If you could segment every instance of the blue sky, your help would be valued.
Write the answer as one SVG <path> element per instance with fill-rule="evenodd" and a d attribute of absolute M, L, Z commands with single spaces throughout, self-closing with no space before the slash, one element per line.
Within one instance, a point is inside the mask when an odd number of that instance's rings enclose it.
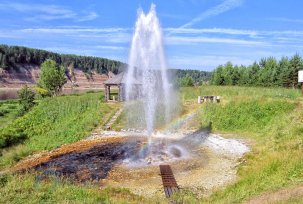
<path fill-rule="evenodd" d="M 296 53 L 302 54 L 303 44 L 303 0 L 156 0 L 152 1 L 146 0 L 59 0 L 18 0 L 12 1 L 0 0 L 0 44 L 19 45 L 44 49 L 56 52 L 105 57 L 127 62 L 128 55 L 131 38 L 137 14 L 137 10 L 140 6 L 146 13 L 152 3 L 156 4 L 158 16 L 163 28 L 166 54 L 169 67 L 174 68 L 212 70 L 218 65 L 230 61 L 236 64 L 249 64 L 264 57 L 274 56 L 279 58 L 283 56 L 291 56 Z"/>

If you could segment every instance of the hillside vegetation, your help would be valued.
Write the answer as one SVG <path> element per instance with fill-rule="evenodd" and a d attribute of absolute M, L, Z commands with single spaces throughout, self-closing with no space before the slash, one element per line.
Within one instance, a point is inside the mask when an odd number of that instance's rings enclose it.
<path fill-rule="evenodd" d="M 117 74 L 121 72 L 126 70 L 127 64 L 123 63 L 119 61 L 99 57 L 87 56 L 82 56 L 70 54 L 61 54 L 49 51 L 38 49 L 31 48 L 20 46 L 16 46 L 0 45 L 0 72 L 1 68 L 7 71 L 13 70 L 18 73 L 22 73 L 22 67 L 26 67 L 23 65 L 32 65 L 28 67 L 33 67 L 33 65 L 39 66 L 48 59 L 54 60 L 58 65 L 62 66 L 66 69 L 66 73 L 70 72 L 70 69 L 78 69 L 83 71 L 88 79 L 92 74 L 94 72 L 101 74 L 107 74 L 110 72 Z M 179 79 L 182 79 L 187 76 L 190 76 L 193 80 L 195 84 L 200 85 L 204 82 L 209 81 L 211 76 L 211 72 L 186 69 L 188 70 L 176 69 L 169 69 L 168 72 L 169 76 L 173 76 Z M 0 76 L 0 83 L 1 81 L 1 74 Z"/>
<path fill-rule="evenodd" d="M 99 93 L 91 93 L 80 95 L 75 95 L 47 98 L 43 100 L 29 112 L 22 117 L 13 120 L 0 130 L 0 148 L 2 148 L 0 159 L 0 167 L 8 166 L 28 155 L 32 154 L 34 152 L 53 149 L 63 144 L 75 142 L 89 135 L 92 130 L 98 125 L 105 123 L 110 114 L 116 110 L 116 106 L 110 106 L 102 102 L 103 98 L 103 94 Z"/>
<path fill-rule="evenodd" d="M 241 162 L 238 170 L 239 180 L 225 189 L 220 190 L 216 192 L 209 198 L 201 200 L 199 202 L 212 203 L 240 203 L 252 197 L 257 196 L 265 192 L 286 188 L 303 184 L 303 159 L 302 155 L 303 149 L 303 106 L 301 94 L 298 90 L 294 90 L 274 88 L 225 87 L 209 86 L 204 86 L 194 89 L 183 89 L 184 99 L 188 99 L 197 100 L 194 96 L 201 95 L 221 95 L 221 104 L 206 103 L 201 105 L 201 113 L 200 118 L 201 126 L 207 126 L 211 122 L 213 132 L 233 134 L 231 137 L 245 138 L 252 148 L 250 153 L 245 156 Z M 192 202 L 197 202 L 199 201 L 190 196 Z"/>
<path fill-rule="evenodd" d="M 7 70 L 12 69 L 18 70 L 18 64 L 31 64 L 40 66 L 45 60 L 50 59 L 54 60 L 56 63 L 65 67 L 72 65 L 76 68 L 81 70 L 86 73 L 90 73 L 93 71 L 100 73 L 107 73 L 111 71 L 116 74 L 120 72 L 125 68 L 125 64 L 121 62 L 104 58 L 98 57 L 86 56 L 82 56 L 70 54 L 60 54 L 44 50 L 38 49 L 29 48 L 20 46 L 16 46 L 0 45 L 0 68 L 3 68 Z"/>

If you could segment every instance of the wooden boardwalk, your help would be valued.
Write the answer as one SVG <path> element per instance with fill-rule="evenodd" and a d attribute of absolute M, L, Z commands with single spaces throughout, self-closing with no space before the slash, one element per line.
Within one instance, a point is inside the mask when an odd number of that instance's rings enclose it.
<path fill-rule="evenodd" d="M 171 167 L 168 165 L 160 165 L 160 176 L 161 174 L 164 190 L 165 196 L 168 198 L 172 196 L 175 192 L 179 192 L 179 188 L 173 174 Z"/>

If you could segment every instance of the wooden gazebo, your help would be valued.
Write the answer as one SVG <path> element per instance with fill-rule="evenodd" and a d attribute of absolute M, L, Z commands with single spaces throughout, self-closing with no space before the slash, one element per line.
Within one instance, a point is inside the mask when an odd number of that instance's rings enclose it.
<path fill-rule="evenodd" d="M 125 92 L 124 94 L 125 88 L 125 81 L 124 77 L 125 73 L 123 72 L 121 72 L 121 73 L 117 75 L 112 78 L 110 78 L 104 82 L 105 94 L 105 101 L 109 101 L 110 99 L 110 94 L 111 88 L 112 86 L 117 87 L 118 87 L 118 96 L 116 100 L 119 101 L 124 101 L 125 97 Z"/>
<path fill-rule="evenodd" d="M 110 94 L 111 88 L 112 86 L 117 87 L 118 87 L 118 94 L 117 98 L 114 99 L 117 101 L 125 101 L 125 95 L 126 79 L 126 75 L 128 75 L 124 72 L 122 72 L 117 75 L 111 78 L 110 78 L 104 82 L 105 94 L 105 101 L 110 101 L 111 99 Z M 133 95 L 132 99 L 140 98 L 141 97 L 140 88 L 138 87 L 142 86 L 142 83 L 136 79 L 133 79 L 132 82 L 133 87 L 134 85 L 135 95 Z"/>

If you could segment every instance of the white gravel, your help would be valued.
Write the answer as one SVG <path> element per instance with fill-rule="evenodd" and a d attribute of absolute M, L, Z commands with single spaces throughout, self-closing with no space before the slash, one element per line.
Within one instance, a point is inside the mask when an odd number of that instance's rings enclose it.
<path fill-rule="evenodd" d="M 224 138 L 218 135 L 214 134 L 210 134 L 205 141 L 203 145 L 211 149 L 217 153 L 231 156 L 240 157 L 244 154 L 249 151 L 249 148 L 244 144 L 240 141 L 236 139 L 230 139 Z"/>

